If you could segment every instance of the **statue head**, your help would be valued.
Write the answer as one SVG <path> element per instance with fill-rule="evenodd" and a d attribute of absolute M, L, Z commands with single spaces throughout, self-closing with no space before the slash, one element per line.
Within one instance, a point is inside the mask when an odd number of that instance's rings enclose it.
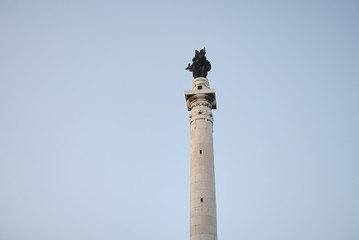
<path fill-rule="evenodd" d="M 200 63 L 206 60 L 205 54 L 206 52 L 205 53 L 205 48 L 203 49 L 199 50 L 201 51 L 195 50 L 195 57 L 191 60 L 195 63 L 196 61 L 196 63 Z"/>

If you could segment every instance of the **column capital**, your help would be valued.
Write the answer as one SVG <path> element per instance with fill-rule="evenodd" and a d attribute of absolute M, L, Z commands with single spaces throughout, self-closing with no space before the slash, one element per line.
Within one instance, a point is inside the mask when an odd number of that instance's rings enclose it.
<path fill-rule="evenodd" d="M 191 90 L 185 91 L 185 97 L 187 105 L 188 110 L 191 111 L 193 103 L 201 104 L 206 105 L 204 104 L 208 104 L 210 109 L 216 109 L 216 102 L 215 89 L 205 89 L 201 90 Z"/>

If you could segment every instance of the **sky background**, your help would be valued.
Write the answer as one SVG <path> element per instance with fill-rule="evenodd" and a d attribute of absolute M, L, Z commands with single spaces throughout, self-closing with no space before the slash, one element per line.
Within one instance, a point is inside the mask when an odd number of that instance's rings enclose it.
<path fill-rule="evenodd" d="M 214 146 L 216 173 L 218 238 L 256 240 L 359 240 L 359 1 L 353 1 L 70 1 L 0 1 L 0 240 L 116 240 L 169 240 L 189 239 L 189 210 L 190 150 L 189 117 L 183 91 L 191 89 L 193 77 L 185 68 L 194 56 L 194 50 L 205 47 L 213 69 L 207 74 L 211 87 L 216 89 L 217 108 L 214 112 Z"/>

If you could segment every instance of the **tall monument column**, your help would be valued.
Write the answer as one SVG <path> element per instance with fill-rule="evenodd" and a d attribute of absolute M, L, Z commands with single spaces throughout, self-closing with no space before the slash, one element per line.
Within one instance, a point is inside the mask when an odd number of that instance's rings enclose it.
<path fill-rule="evenodd" d="M 189 117 L 190 123 L 191 147 L 190 192 L 190 240 L 217 240 L 216 200 L 215 187 L 214 161 L 213 146 L 213 120 L 212 109 L 216 109 L 216 103 L 215 90 L 210 88 L 208 79 L 206 77 L 211 68 L 210 62 L 206 60 L 205 53 L 205 48 L 200 51 L 196 51 L 192 66 L 189 63 L 187 69 L 192 72 L 194 79 L 192 85 L 192 90 L 185 91 L 185 96 L 188 110 L 190 111 Z"/>

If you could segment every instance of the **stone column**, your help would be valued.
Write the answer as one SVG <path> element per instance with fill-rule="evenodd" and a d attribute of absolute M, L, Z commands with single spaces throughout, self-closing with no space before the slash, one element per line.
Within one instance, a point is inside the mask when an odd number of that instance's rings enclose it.
<path fill-rule="evenodd" d="M 215 189 L 214 159 L 213 148 L 213 120 L 212 109 L 216 109 L 216 105 L 215 90 L 209 88 L 209 81 L 205 78 L 202 77 L 193 79 L 192 90 L 185 91 L 185 95 L 187 103 L 187 107 L 190 112 L 191 155 L 190 193 L 190 240 L 217 240 L 216 200 Z"/>

